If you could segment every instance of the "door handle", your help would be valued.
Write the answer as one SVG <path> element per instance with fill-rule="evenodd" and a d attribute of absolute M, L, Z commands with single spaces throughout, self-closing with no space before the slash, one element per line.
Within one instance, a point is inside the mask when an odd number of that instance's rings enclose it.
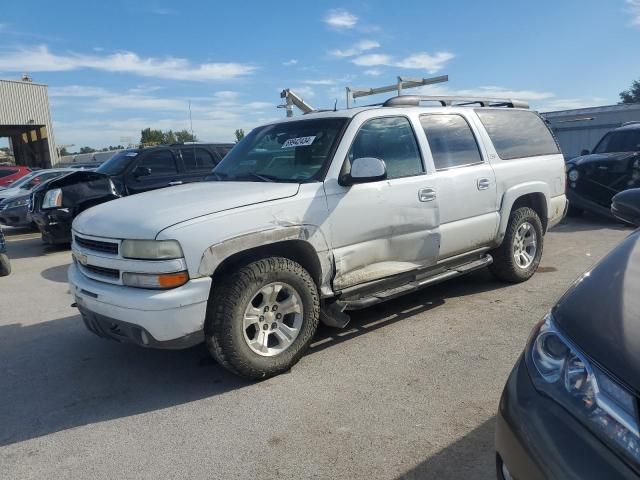
<path fill-rule="evenodd" d="M 183 184 L 183 182 L 181 181 L 173 181 L 168 183 L 168 186 L 174 186 Z"/>
<path fill-rule="evenodd" d="M 418 193 L 419 201 L 422 202 L 430 202 L 435 200 L 436 198 L 436 192 L 434 189 L 430 188 L 421 188 Z"/>
<path fill-rule="evenodd" d="M 487 178 L 481 178 L 477 180 L 477 189 L 480 190 L 485 190 L 489 189 L 490 185 L 490 180 Z"/>

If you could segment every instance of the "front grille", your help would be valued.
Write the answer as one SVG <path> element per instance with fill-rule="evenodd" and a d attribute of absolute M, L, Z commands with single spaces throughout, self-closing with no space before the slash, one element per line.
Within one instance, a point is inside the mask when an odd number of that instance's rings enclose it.
<path fill-rule="evenodd" d="M 92 265 L 83 265 L 82 267 L 91 273 L 104 277 L 110 278 L 115 280 L 119 280 L 120 276 L 119 270 L 115 269 L 100 267 Z"/>
<path fill-rule="evenodd" d="M 76 244 L 86 249 L 98 252 L 111 254 L 116 255 L 118 254 L 118 244 L 113 242 L 109 242 L 93 240 L 81 237 L 75 236 L 75 240 Z"/>

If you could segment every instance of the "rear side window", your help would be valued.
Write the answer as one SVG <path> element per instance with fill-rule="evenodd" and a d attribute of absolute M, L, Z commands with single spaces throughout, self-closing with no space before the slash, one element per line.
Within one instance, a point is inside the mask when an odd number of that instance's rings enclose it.
<path fill-rule="evenodd" d="M 436 170 L 443 170 L 451 168 L 482 163 L 482 158 L 475 138 L 466 120 L 461 115 L 445 114 L 421 115 L 420 120 L 429 144 Z"/>
<path fill-rule="evenodd" d="M 210 171 L 216 166 L 216 162 L 212 154 L 205 149 L 200 147 L 198 148 L 185 148 L 181 150 L 181 152 L 186 171 Z"/>
<path fill-rule="evenodd" d="M 0 178 L 3 177 L 9 176 L 17 173 L 18 171 L 19 170 L 5 169 L 0 169 Z"/>
<path fill-rule="evenodd" d="M 413 130 L 407 118 L 403 117 L 384 117 L 370 120 L 363 124 L 355 138 L 348 156 L 350 162 L 358 158 L 367 157 L 374 157 L 384 161 L 387 169 L 388 178 L 396 178 L 416 175 L 424 173 L 422 161 Z"/>
<path fill-rule="evenodd" d="M 475 109 L 477 114 L 485 128 L 500 158 L 505 160 L 526 157 L 559 153 L 559 149 L 554 138 L 544 122 L 536 113 L 524 110 L 490 109 Z"/>
<path fill-rule="evenodd" d="M 137 166 L 149 168 L 151 176 L 172 174 L 178 171 L 173 153 L 169 150 L 160 150 L 149 153 L 139 160 Z"/>

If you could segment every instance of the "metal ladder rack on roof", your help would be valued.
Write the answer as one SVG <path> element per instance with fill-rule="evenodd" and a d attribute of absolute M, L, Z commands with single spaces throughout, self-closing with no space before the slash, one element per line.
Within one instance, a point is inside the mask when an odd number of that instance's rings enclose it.
<path fill-rule="evenodd" d="M 529 108 L 528 102 L 520 100 L 502 98 L 480 97 L 454 96 L 430 96 L 408 95 L 400 95 L 389 99 L 380 105 L 384 107 L 397 107 L 420 106 L 422 102 L 436 102 L 443 106 L 465 106 L 476 105 L 482 107 L 497 107 L 520 108 Z"/>
<path fill-rule="evenodd" d="M 346 87 L 346 107 L 348 110 L 355 99 L 362 97 L 397 91 L 399 97 L 402 95 L 404 89 L 413 88 L 440 83 L 447 82 L 448 80 L 448 75 L 442 75 L 442 76 L 427 78 L 414 78 L 398 76 L 395 84 L 380 87 L 370 88 L 362 88 Z"/>

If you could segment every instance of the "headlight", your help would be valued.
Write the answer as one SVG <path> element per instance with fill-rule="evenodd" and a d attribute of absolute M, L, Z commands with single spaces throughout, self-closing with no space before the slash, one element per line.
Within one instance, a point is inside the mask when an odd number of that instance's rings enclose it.
<path fill-rule="evenodd" d="M 180 272 L 161 274 L 123 273 L 122 278 L 123 283 L 128 286 L 140 288 L 155 289 L 169 289 L 178 287 L 186 283 L 189 279 L 188 273 L 184 271 Z"/>
<path fill-rule="evenodd" d="M 574 415 L 594 433 L 612 448 L 627 457 L 636 467 L 640 467 L 640 438 L 636 400 L 632 394 L 593 364 L 556 328 L 552 316 L 548 315 L 537 331 L 533 334 L 527 347 L 525 357 L 528 369 L 537 389 L 547 394 Z"/>
<path fill-rule="evenodd" d="M 570 181 L 574 182 L 578 180 L 580 175 L 577 169 L 573 168 L 575 169 L 571 169 L 568 173 L 568 177 Z"/>
<path fill-rule="evenodd" d="M 183 253 L 181 247 L 178 241 L 174 240 L 124 240 L 121 245 L 121 253 L 122 257 L 131 259 L 154 260 L 165 260 L 183 258 Z"/>
<path fill-rule="evenodd" d="M 42 204 L 42 208 L 45 209 L 58 208 L 62 206 L 62 189 L 53 189 L 48 191 L 47 191 L 44 197 Z"/>
<path fill-rule="evenodd" d="M 29 204 L 29 199 L 20 199 L 22 200 L 18 200 L 5 204 L 4 207 L 5 209 L 14 208 L 22 206 L 25 206 Z"/>

